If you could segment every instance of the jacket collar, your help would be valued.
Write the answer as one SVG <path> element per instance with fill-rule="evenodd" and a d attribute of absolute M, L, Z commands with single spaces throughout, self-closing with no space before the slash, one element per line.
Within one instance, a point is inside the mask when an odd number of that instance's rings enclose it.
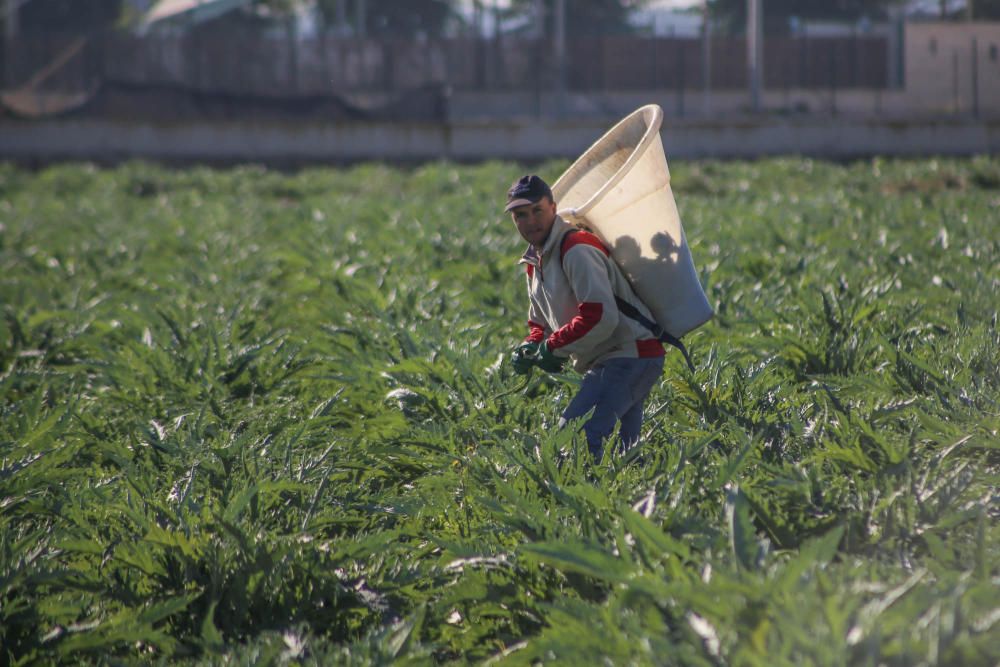
<path fill-rule="evenodd" d="M 575 228 L 557 215 L 552 227 L 540 254 L 534 246 L 529 244 L 526 250 L 520 259 L 519 264 L 527 263 L 538 265 L 543 258 L 548 255 L 558 246 L 566 232 Z"/>

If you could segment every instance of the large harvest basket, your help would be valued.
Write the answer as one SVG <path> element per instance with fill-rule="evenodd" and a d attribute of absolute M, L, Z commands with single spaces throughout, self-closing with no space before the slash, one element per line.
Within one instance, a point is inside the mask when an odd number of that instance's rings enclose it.
<path fill-rule="evenodd" d="M 561 214 L 568 222 L 589 228 L 606 244 L 641 300 L 648 306 L 656 322 L 666 331 L 678 338 L 709 320 L 714 315 L 698 278 L 670 185 L 670 175 L 659 133 L 663 118 L 662 108 L 648 104 L 624 118 L 589 148 L 551 187 Z"/>

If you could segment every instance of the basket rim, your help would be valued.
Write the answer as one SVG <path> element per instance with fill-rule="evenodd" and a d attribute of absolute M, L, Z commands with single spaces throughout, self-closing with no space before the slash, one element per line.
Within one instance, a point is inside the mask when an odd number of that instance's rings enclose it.
<path fill-rule="evenodd" d="M 662 108 L 656 104 L 647 104 L 637 109 L 623 118 L 597 140 L 576 160 L 569 166 L 551 187 L 554 194 L 560 190 L 560 184 L 582 165 L 586 163 L 593 154 L 597 152 L 599 147 L 610 140 L 639 118 L 652 114 L 648 119 L 645 132 L 624 163 L 585 203 L 578 207 L 559 210 L 559 215 L 565 213 L 573 217 L 584 217 L 612 188 L 616 186 L 642 157 L 653 140 L 658 138 L 663 118 Z"/>

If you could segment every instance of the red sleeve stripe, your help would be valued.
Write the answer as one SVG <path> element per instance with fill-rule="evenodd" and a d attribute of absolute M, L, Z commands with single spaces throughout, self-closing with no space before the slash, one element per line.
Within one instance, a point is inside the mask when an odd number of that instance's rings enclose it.
<path fill-rule="evenodd" d="M 607 256 L 611 256 L 608 248 L 599 240 L 597 236 L 584 230 L 580 230 L 573 233 L 569 233 L 564 237 L 561 248 L 561 257 L 564 257 L 567 252 L 576 245 L 590 245 L 600 250 Z"/>
<path fill-rule="evenodd" d="M 603 305 L 599 302 L 586 302 L 578 304 L 578 313 L 570 322 L 553 333 L 548 340 L 549 349 L 557 349 L 574 342 L 587 334 L 601 319 L 603 312 Z"/>
<path fill-rule="evenodd" d="M 528 324 L 529 328 L 529 334 L 525 340 L 525 342 L 540 343 L 544 340 L 544 326 L 529 320 Z"/>

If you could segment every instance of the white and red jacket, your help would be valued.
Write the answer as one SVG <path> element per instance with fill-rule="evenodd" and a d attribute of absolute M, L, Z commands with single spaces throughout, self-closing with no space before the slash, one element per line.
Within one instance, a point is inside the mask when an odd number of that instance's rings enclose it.
<path fill-rule="evenodd" d="M 530 305 L 528 319 L 530 333 L 525 340 L 540 343 L 545 341 L 556 356 L 571 357 L 576 370 L 583 372 L 596 363 L 615 357 L 656 357 L 665 355 L 663 344 L 638 322 L 619 313 L 615 299 L 616 295 L 635 306 L 646 318 L 653 319 L 648 308 L 639 300 L 607 249 L 593 233 L 577 229 L 558 216 L 540 253 L 531 245 L 519 261 L 526 266 Z"/>

